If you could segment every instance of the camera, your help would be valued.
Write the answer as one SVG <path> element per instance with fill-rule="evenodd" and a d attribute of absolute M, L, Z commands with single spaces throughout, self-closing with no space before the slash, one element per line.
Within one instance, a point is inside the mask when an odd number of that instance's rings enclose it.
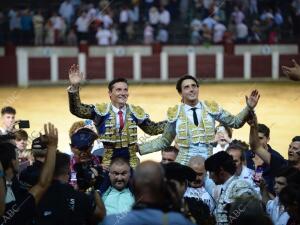
<path fill-rule="evenodd" d="M 94 187 L 96 189 L 100 186 L 102 182 L 104 177 L 103 172 L 103 170 L 101 166 L 94 165 L 90 162 L 86 162 L 88 163 L 77 163 L 74 165 L 74 169 L 76 173 L 77 184 L 80 191 L 81 190 L 86 190 L 90 188 L 90 187 Z"/>

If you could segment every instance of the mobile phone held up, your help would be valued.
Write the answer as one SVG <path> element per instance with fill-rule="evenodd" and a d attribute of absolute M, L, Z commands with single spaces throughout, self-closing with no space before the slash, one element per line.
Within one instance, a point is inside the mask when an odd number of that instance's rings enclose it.
<path fill-rule="evenodd" d="M 30 124 L 29 120 L 19 120 L 18 125 L 19 125 L 19 129 L 30 128 Z"/>

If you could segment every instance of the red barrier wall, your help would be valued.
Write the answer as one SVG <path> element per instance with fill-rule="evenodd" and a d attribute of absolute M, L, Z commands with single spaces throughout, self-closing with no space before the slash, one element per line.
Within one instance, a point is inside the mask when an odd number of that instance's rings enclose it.
<path fill-rule="evenodd" d="M 172 78 L 177 78 L 188 73 L 188 57 L 186 56 L 169 56 L 168 59 L 168 63 L 169 77 Z"/>
<path fill-rule="evenodd" d="M 115 78 L 119 77 L 123 77 L 129 79 L 133 79 L 133 58 L 131 57 L 115 57 L 114 60 L 114 76 Z"/>
<path fill-rule="evenodd" d="M 198 55 L 200 56 L 196 56 L 196 73 L 197 77 L 201 79 L 210 78 L 215 78 L 216 70 L 215 72 L 215 67 L 216 57 L 213 55 Z"/>
<path fill-rule="evenodd" d="M 155 55 L 153 56 L 145 56 L 141 57 L 141 69 L 142 73 L 141 77 L 144 78 L 155 78 L 159 79 L 160 77 L 160 55 Z"/>
<path fill-rule="evenodd" d="M 105 57 L 88 57 L 87 60 L 87 65 L 86 63 L 87 69 L 86 68 L 87 73 L 87 79 L 105 79 L 106 77 L 105 73 L 106 73 Z"/>
<path fill-rule="evenodd" d="M 0 63 L 1 67 L 0 74 L 0 84 L 2 85 L 6 85 L 17 84 L 17 66 L 16 57 L 14 56 L 8 56 L 4 57 L 0 57 Z"/>
<path fill-rule="evenodd" d="M 224 78 L 243 78 L 243 73 L 244 68 L 243 61 L 243 56 L 232 56 L 226 55 L 228 56 L 224 56 Z"/>
<path fill-rule="evenodd" d="M 49 57 L 45 58 L 37 57 L 35 58 L 29 58 L 28 61 L 28 66 L 29 80 L 49 80 L 51 79 L 50 74 L 51 74 L 50 67 L 50 59 Z"/>
<path fill-rule="evenodd" d="M 251 58 L 251 74 L 253 78 L 257 78 L 262 77 L 271 78 L 272 76 L 272 57 L 270 56 L 254 56 L 254 54 Z"/>

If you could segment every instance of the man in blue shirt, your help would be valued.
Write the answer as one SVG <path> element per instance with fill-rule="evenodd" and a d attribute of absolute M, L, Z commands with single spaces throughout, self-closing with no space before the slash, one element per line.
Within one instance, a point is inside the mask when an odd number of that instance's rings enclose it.
<path fill-rule="evenodd" d="M 128 187 L 128 184 L 131 172 L 130 169 L 129 160 L 119 157 L 112 159 L 109 169 L 109 177 L 111 185 L 107 189 L 102 196 L 103 201 L 106 209 L 107 215 L 113 214 L 124 213 L 130 211 L 132 206 L 134 203 L 134 197 Z"/>
<path fill-rule="evenodd" d="M 175 211 L 168 211 L 166 191 L 166 185 L 165 180 L 164 171 L 160 164 L 152 161 L 146 161 L 137 166 L 133 178 L 133 182 L 135 201 L 136 201 L 132 211 L 124 213 L 108 216 L 104 219 L 103 225 L 119 224 L 126 225 L 138 225 L 142 224 L 161 225 L 167 224 L 178 225 L 192 225 L 192 223 L 180 213 Z"/>
<path fill-rule="evenodd" d="M 271 173 L 270 169 L 270 165 L 262 160 L 261 157 L 252 150 L 245 152 L 247 167 L 255 171 L 255 181 L 259 182 L 261 175 L 264 180 L 265 180 L 267 187 L 268 191 L 274 194 L 274 190 L 273 189 L 275 181 L 274 180 L 274 174 Z M 284 158 L 268 144 L 268 143 L 270 139 L 270 129 L 264 124 L 257 124 L 258 132 L 259 141 L 263 149 L 275 157 L 280 161 L 284 162 Z"/>

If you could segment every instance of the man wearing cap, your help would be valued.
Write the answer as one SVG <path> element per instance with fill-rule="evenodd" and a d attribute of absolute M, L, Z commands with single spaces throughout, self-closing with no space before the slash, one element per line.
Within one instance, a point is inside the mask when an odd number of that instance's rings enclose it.
<path fill-rule="evenodd" d="M 88 128 L 81 128 L 71 136 L 71 150 L 74 154 L 71 158 L 71 171 L 70 184 L 76 187 L 77 181 L 75 168 L 75 164 L 80 163 L 84 164 L 89 163 L 89 164 L 97 167 L 100 166 L 100 162 L 98 157 L 94 155 L 91 154 L 93 147 L 94 142 L 97 138 L 98 137 L 96 133 L 90 129 Z"/>
<path fill-rule="evenodd" d="M 260 96 L 257 90 L 252 91 L 249 97 L 246 95 L 246 106 L 239 114 L 235 116 L 223 109 L 214 101 L 199 101 L 199 85 L 197 79 L 191 75 L 187 75 L 182 77 L 177 81 L 176 88 L 182 99 L 182 104 L 169 108 L 167 114 L 168 118 L 168 122 L 162 136 L 158 138 L 145 143 L 139 146 L 139 151 L 142 155 L 161 150 L 171 145 L 176 136 L 176 142 L 179 147 L 179 153 L 175 161 L 186 165 L 191 157 L 199 155 L 205 158 L 209 157 L 212 153 L 214 137 L 215 121 L 218 121 L 229 127 L 238 128 L 242 127 L 246 121 L 248 116 L 254 109 L 258 102 Z"/>
<path fill-rule="evenodd" d="M 20 182 L 25 188 L 29 188 L 36 184 L 37 183 L 46 158 L 47 152 L 47 146 L 44 140 L 45 138 L 44 134 L 43 136 L 37 138 L 32 141 L 32 145 L 31 148 L 34 159 L 34 160 L 33 164 L 22 170 L 20 174 Z"/>
<path fill-rule="evenodd" d="M 105 150 L 103 158 L 103 163 L 107 165 L 109 164 L 113 151 L 117 151 L 121 148 L 128 148 L 130 155 L 130 164 L 133 168 L 137 165 L 138 159 L 136 155 L 137 133 L 137 127 L 140 127 L 145 132 L 150 135 L 154 135 L 161 134 L 163 131 L 166 123 L 164 122 L 155 123 L 150 120 L 149 117 L 141 107 L 127 104 L 128 95 L 128 87 L 127 80 L 123 78 L 115 79 L 110 82 L 108 86 L 109 91 L 108 92 L 111 102 L 93 105 L 82 104 L 79 95 L 79 85 L 82 79 L 82 75 L 79 71 L 78 66 L 72 65 L 69 71 L 69 78 L 71 85 L 68 89 L 69 97 L 69 104 L 71 113 L 81 118 L 92 119 L 96 127 L 100 139 L 103 143 Z"/>

